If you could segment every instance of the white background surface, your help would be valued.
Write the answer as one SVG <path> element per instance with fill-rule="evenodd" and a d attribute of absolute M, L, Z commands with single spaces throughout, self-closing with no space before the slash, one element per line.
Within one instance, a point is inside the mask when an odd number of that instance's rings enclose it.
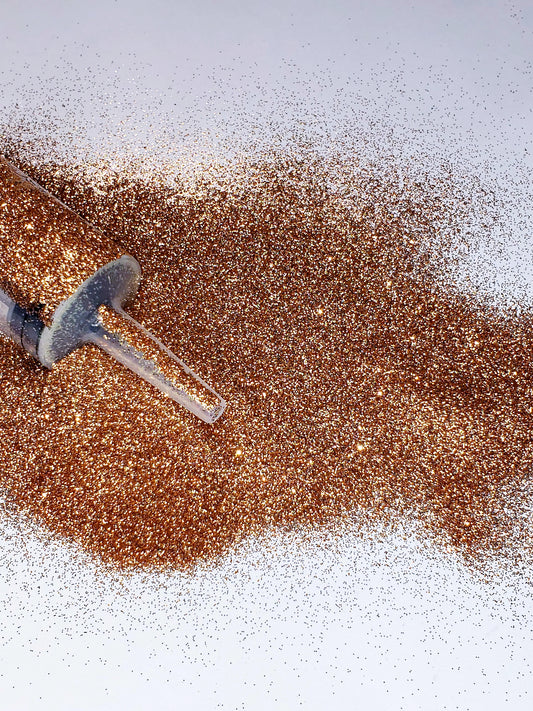
<path fill-rule="evenodd" d="M 211 573 L 147 580 L 140 576 L 125 582 L 101 578 L 60 546 L 43 548 L 31 531 L 4 524 L 0 541 L 0 693 L 2 709 L 425 709 L 530 709 L 533 704 L 533 607 L 527 585 L 512 587 L 505 577 L 487 588 L 449 559 L 397 537 L 324 543 L 306 549 L 287 543 L 252 546 Z M 358 124 L 370 141 L 376 120 L 380 142 L 389 140 L 391 150 L 440 152 L 518 191 L 530 191 L 533 124 L 531 59 L 533 6 L 525 2 L 241 2 L 73 2 L 0 2 L 0 103 L 5 121 L 22 117 L 60 118 L 81 152 L 147 146 L 157 154 L 169 139 L 187 148 L 206 138 L 213 145 L 223 135 L 258 141 L 266 130 L 291 133 L 303 119 L 319 133 L 337 136 L 346 120 Z M 531 289 L 530 231 L 520 222 L 510 245 L 512 264 Z M 497 270 L 490 252 L 484 267 Z"/>

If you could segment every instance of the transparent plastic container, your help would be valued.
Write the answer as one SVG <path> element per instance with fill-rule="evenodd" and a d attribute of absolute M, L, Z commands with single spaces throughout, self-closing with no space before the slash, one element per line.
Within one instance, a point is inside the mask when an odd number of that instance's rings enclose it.
<path fill-rule="evenodd" d="M 94 344 L 206 423 L 214 423 L 224 411 L 227 403 L 212 388 L 169 350 L 164 344 L 124 311 L 123 305 L 135 296 L 141 279 L 140 265 L 132 256 L 126 255 L 100 268 L 79 287 L 72 296 L 61 303 L 54 313 L 51 325 L 46 327 L 35 314 L 21 308 L 4 292 L 0 291 L 0 331 L 17 342 L 48 368 L 74 350 L 88 343 Z"/>

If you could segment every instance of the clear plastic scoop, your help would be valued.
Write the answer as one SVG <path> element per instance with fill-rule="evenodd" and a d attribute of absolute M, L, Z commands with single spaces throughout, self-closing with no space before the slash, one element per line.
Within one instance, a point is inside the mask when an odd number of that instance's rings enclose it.
<path fill-rule="evenodd" d="M 205 422 L 213 422 L 222 413 L 225 403 L 209 386 L 184 363 L 173 354 L 163 343 L 121 309 L 111 310 L 103 306 L 99 311 L 99 318 L 87 339 L 171 398 L 178 402 Z"/>
<path fill-rule="evenodd" d="M 169 350 L 165 345 L 125 312 L 121 306 L 134 296 L 138 289 L 141 273 L 139 265 L 133 257 L 127 255 L 104 266 L 83 283 L 71 297 L 60 304 L 55 313 L 50 327 L 44 326 L 35 315 L 23 310 L 4 293 L 0 291 L 0 330 L 18 342 L 48 368 L 72 351 L 86 343 L 93 343 L 115 359 L 208 424 L 215 422 L 225 409 L 226 403 L 212 388 Z"/>

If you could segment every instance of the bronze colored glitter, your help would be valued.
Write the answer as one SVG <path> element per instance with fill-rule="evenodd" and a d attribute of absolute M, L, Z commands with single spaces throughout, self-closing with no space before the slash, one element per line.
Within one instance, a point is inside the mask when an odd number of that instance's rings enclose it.
<path fill-rule="evenodd" d="M 143 382 L 92 348 L 80 349 L 46 373 L 3 339 L 0 343 L 2 385 L 0 419 L 5 454 L 1 480 L 13 505 L 105 560 L 121 566 L 185 566 L 216 557 L 245 536 L 272 527 L 318 526 L 375 519 L 392 523 L 404 517 L 421 522 L 428 533 L 475 558 L 506 552 L 514 540 L 524 544 L 510 552 L 519 560 L 525 547 L 526 484 L 531 472 L 533 411 L 532 316 L 503 317 L 431 282 L 423 253 L 444 216 L 443 196 L 412 183 L 403 185 L 346 163 L 343 186 L 335 186 L 336 166 L 308 157 L 275 157 L 208 173 L 194 184 L 159 177 L 109 176 L 97 187 L 58 166 L 20 166 L 82 215 L 140 261 L 145 279 L 131 313 L 178 353 L 186 351 L 189 365 L 221 388 L 230 404 L 224 418 L 211 427 L 193 420 Z M 37 205 L 27 204 L 32 222 L 41 214 Z M 52 253 L 40 256 L 50 268 L 57 260 Z M 2 249 L 9 246 L 5 226 L 1 232 Z M 17 274 L 26 279 L 26 265 Z"/>

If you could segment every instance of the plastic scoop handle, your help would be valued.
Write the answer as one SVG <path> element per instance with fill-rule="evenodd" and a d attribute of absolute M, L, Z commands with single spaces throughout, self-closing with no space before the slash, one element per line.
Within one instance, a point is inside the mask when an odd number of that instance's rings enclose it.
<path fill-rule="evenodd" d="M 101 309 L 97 321 L 91 327 L 84 340 L 97 346 L 109 355 L 205 422 L 212 423 L 218 419 L 226 407 L 226 402 L 202 379 L 174 354 L 157 338 L 139 323 L 122 310 L 116 308 L 110 309 Z"/>
<path fill-rule="evenodd" d="M 0 332 L 14 341 L 36 358 L 38 344 L 44 325 L 37 314 L 22 308 L 12 299 L 4 291 L 0 290 Z"/>

